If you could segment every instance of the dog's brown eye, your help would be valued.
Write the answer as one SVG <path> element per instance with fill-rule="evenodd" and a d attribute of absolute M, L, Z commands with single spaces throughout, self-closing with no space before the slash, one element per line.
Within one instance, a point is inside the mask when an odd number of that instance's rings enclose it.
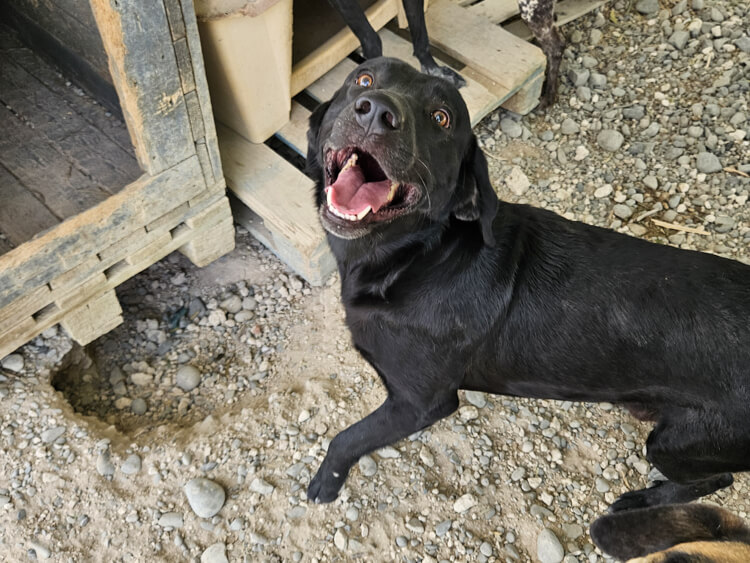
<path fill-rule="evenodd" d="M 432 112 L 431 115 L 432 119 L 440 126 L 447 129 L 450 125 L 450 118 L 448 113 L 445 110 L 439 109 Z"/>
<path fill-rule="evenodd" d="M 367 88 L 373 84 L 374 80 L 371 74 L 365 73 L 359 75 L 356 79 L 356 85 Z"/>

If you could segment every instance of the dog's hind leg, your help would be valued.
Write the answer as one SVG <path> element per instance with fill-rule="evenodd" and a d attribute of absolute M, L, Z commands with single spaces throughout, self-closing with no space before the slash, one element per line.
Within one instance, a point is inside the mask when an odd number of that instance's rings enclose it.
<path fill-rule="evenodd" d="M 453 83 L 456 88 L 461 88 L 467 84 L 461 75 L 449 68 L 438 65 L 429 50 L 429 40 L 427 32 L 424 11 L 424 0 L 403 0 L 403 4 L 407 19 L 415 56 L 419 60 L 422 72 L 431 75 L 443 78 Z"/>
<path fill-rule="evenodd" d="M 665 504 L 686 503 L 729 486 L 733 483 L 732 473 L 750 470 L 750 440 L 746 432 L 738 432 L 739 426 L 731 424 L 712 415 L 691 411 L 676 420 L 662 420 L 651 433 L 647 441 L 647 459 L 669 480 L 657 482 L 653 487 L 623 494 L 610 508 L 612 512 Z"/>
<path fill-rule="evenodd" d="M 518 3 L 522 20 L 526 23 L 538 42 L 547 59 L 544 89 L 538 108 L 542 109 L 554 103 L 557 95 L 559 70 L 565 45 L 565 40 L 563 36 L 555 25 L 554 10 L 554 0 L 519 0 Z"/>
<path fill-rule="evenodd" d="M 356 0 L 329 0 L 330 4 L 340 13 L 345 22 L 355 35 L 360 42 L 363 52 L 363 56 L 367 59 L 374 58 L 382 56 L 382 43 L 381 39 L 369 22 L 363 10 Z"/>
<path fill-rule="evenodd" d="M 310 483 L 307 494 L 308 499 L 317 502 L 331 502 L 337 497 L 351 467 L 363 456 L 375 450 L 395 442 L 447 416 L 458 408 L 458 398 L 455 390 L 437 398 L 432 398 L 429 405 L 415 404 L 397 399 L 390 395 L 382 405 L 368 416 L 338 434 L 330 443 L 327 454 L 317 473 Z"/>

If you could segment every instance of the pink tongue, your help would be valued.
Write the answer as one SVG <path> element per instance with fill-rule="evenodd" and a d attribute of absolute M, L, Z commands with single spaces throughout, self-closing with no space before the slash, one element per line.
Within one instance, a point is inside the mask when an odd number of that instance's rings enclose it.
<path fill-rule="evenodd" d="M 331 186 L 331 203 L 341 212 L 355 215 L 370 206 L 374 213 L 386 204 L 391 184 L 390 180 L 386 179 L 382 181 L 367 183 L 360 167 L 355 165 L 340 173 L 337 179 Z"/>

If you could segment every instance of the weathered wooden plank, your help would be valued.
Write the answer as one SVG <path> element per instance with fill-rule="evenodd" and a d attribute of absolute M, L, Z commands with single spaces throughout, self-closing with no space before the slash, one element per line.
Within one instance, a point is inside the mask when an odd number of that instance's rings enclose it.
<path fill-rule="evenodd" d="M 168 19 L 170 30 L 172 37 L 175 42 L 186 36 L 186 32 L 183 11 L 179 0 L 164 0 L 164 4 Z M 187 7 L 192 9 L 192 5 Z"/>
<path fill-rule="evenodd" d="M 300 92 L 326 73 L 335 66 L 345 57 L 360 45 L 358 40 L 349 29 L 345 28 L 317 49 L 295 64 L 292 71 L 291 86 L 291 95 L 293 96 Z M 389 21 L 398 15 L 398 0 L 378 0 L 366 10 L 366 16 L 374 29 L 379 30 Z"/>
<path fill-rule="evenodd" d="M 59 223 L 59 219 L 30 192 L 22 185 L 16 179 L 5 167 L 0 164 L 0 191 L 2 199 L 0 206 L 0 232 L 7 236 L 10 242 L 17 246 L 30 239 L 34 236 Z"/>
<path fill-rule="evenodd" d="M 198 97 L 197 92 L 194 90 L 185 94 L 185 99 L 192 130 L 192 136 L 196 141 L 205 138 L 205 128 L 199 100 Z"/>
<path fill-rule="evenodd" d="M 197 157 L 193 157 L 155 176 L 144 176 L 93 208 L 63 222 L 51 231 L 24 244 L 0 257 L 0 309 L 28 291 L 51 280 L 76 266 L 96 251 L 117 241 L 138 226 L 148 224 L 170 210 L 177 201 L 184 201 L 196 196 L 206 188 Z"/>
<path fill-rule="evenodd" d="M 466 8 L 473 13 L 484 17 L 494 24 L 499 24 L 516 15 L 519 14 L 518 0 L 481 0 L 481 1 L 471 5 Z"/>
<path fill-rule="evenodd" d="M 229 129 L 219 126 L 218 134 L 226 179 L 232 193 L 262 219 L 265 229 L 272 234 L 264 239 L 269 242 L 269 246 L 279 257 L 312 283 L 323 275 L 315 271 L 321 263 L 321 255 L 327 247 L 323 230 L 319 223 L 313 200 L 314 182 L 266 146 L 251 143 Z M 254 235 L 263 234 L 253 230 L 254 225 L 248 225 Z"/>
<path fill-rule="evenodd" d="M 307 131 L 310 123 L 308 123 L 311 112 L 300 104 L 292 100 L 292 107 L 289 122 L 285 125 L 277 132 L 277 136 L 300 155 L 306 158 L 307 150 Z"/>
<path fill-rule="evenodd" d="M 178 67 L 182 84 L 183 93 L 187 93 L 193 91 L 196 87 L 190 51 L 189 50 L 188 43 L 186 38 L 182 38 L 174 43 L 175 54 L 176 54 Z"/>
<path fill-rule="evenodd" d="M 109 290 L 78 308 L 68 313 L 60 320 L 60 324 L 72 338 L 81 345 L 86 345 L 123 322 L 121 307 L 114 291 Z"/>
<path fill-rule="evenodd" d="M 88 122 L 62 97 L 48 88 L 35 74 L 49 74 L 49 66 L 37 57 L 23 57 L 23 67 L 16 58 L 4 57 L 0 59 L 0 94 L 5 105 L 10 106 L 14 115 L 28 127 L 32 128 L 36 136 L 46 138 L 60 154 L 59 158 L 64 159 L 91 179 L 92 183 L 111 192 L 121 188 L 140 175 L 141 171 L 131 151 L 125 150 Z M 64 169 L 53 172 L 57 176 L 68 174 L 68 162 L 63 162 Z M 78 105 L 84 104 L 82 99 Z"/>
<path fill-rule="evenodd" d="M 599 7 L 605 4 L 609 0 L 563 0 L 555 5 L 556 23 L 559 26 L 574 20 Z M 503 25 L 503 29 L 524 40 L 530 40 L 534 38 L 533 34 L 528 27 L 520 18 Z"/>
<path fill-rule="evenodd" d="M 181 11 L 184 15 L 183 22 L 190 52 L 197 95 L 203 116 L 206 148 L 212 168 L 214 183 L 222 182 L 223 175 L 214 121 L 212 104 L 209 92 L 195 9 L 191 0 L 183 0 L 184 5 Z M 169 5 L 179 0 L 167 0 L 165 5 Z M 198 141 L 198 137 L 193 138 Z M 171 15 L 171 7 L 169 11 Z"/>
<path fill-rule="evenodd" d="M 358 65 L 348 58 L 345 58 L 314 82 L 305 88 L 306 92 L 318 102 L 323 102 L 332 98 L 335 93 L 342 85 L 349 73 Z"/>
<path fill-rule="evenodd" d="M 472 125 L 477 123 L 500 104 L 501 99 L 495 93 L 491 92 L 471 76 L 463 75 L 467 83 L 460 91 L 469 111 Z M 379 33 L 383 43 L 384 55 L 396 57 L 409 63 L 416 69 L 420 69 L 420 63 L 413 55 L 413 48 L 411 42 L 405 40 L 389 30 L 383 29 Z M 446 66 L 450 65 L 438 59 L 439 63 Z M 463 73 L 462 69 L 454 68 L 458 73 Z"/>
<path fill-rule="evenodd" d="M 90 92 L 113 112 L 120 113 L 117 95 L 108 71 L 107 60 L 88 0 L 48 0 L 41 2 L 34 0 L 14 0 L 9 2 L 0 2 L 0 21 L 7 23 L 17 30 L 23 39 L 24 43 L 53 60 L 66 76 Z"/>
<path fill-rule="evenodd" d="M 94 183 L 86 176 L 45 137 L 23 123 L 19 117 L 5 107 L 0 107 L 0 129 L 3 133 L 0 137 L 0 163 L 18 179 L 26 188 L 30 190 L 60 219 L 71 217 L 104 201 L 110 194 Z"/>
<path fill-rule="evenodd" d="M 136 162 L 135 155 L 129 132 L 121 118 L 111 114 L 105 106 L 95 103 L 87 95 L 81 95 L 81 91 L 68 82 L 58 71 L 49 65 L 39 64 L 39 58 L 31 49 L 22 48 L 13 50 L 12 54 L 7 54 L 20 66 L 28 70 L 33 69 L 32 75 L 55 94 L 66 101 L 69 107 L 83 119 L 101 132 L 131 156 L 133 161 Z M 114 96 L 114 87 L 112 86 Z M 0 37 L 4 34 L 0 33 Z"/>
<path fill-rule="evenodd" d="M 426 16 L 430 41 L 446 53 L 486 76 L 504 88 L 511 94 L 542 72 L 546 63 L 545 57 L 540 49 L 516 37 L 490 22 L 482 16 L 473 13 L 452 3 L 448 0 L 435 0 L 431 4 Z"/>
<path fill-rule="evenodd" d="M 109 59 L 110 70 L 135 147 L 138 160 L 142 168 L 151 175 L 155 175 L 188 158 L 195 151 L 181 85 L 176 59 L 163 2 L 144 3 L 134 0 L 92 0 L 91 4 Z"/>
<path fill-rule="evenodd" d="M 8 326 L 24 317 L 30 317 L 35 313 L 41 309 L 51 301 L 51 291 L 49 285 L 43 285 L 31 290 L 21 297 L 0 310 L 0 327 Z"/>

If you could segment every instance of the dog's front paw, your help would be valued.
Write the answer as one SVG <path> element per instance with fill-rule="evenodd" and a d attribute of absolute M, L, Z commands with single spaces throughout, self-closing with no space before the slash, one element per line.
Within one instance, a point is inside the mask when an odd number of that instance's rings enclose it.
<path fill-rule="evenodd" d="M 628 492 L 623 494 L 609 507 L 608 511 L 611 513 L 647 507 L 662 504 L 662 492 L 660 488 L 665 485 L 669 481 L 656 481 L 651 487 L 635 491 Z"/>
<path fill-rule="evenodd" d="M 333 501 L 337 498 L 338 494 L 346 479 L 346 474 L 333 471 L 322 466 L 311 481 L 307 491 L 307 496 L 309 500 L 317 503 L 328 503 Z"/>
<path fill-rule="evenodd" d="M 442 78 L 450 82 L 458 89 L 466 85 L 466 81 L 460 74 L 448 67 L 436 65 L 427 67 L 423 66 L 422 71 L 423 73 Z"/>

